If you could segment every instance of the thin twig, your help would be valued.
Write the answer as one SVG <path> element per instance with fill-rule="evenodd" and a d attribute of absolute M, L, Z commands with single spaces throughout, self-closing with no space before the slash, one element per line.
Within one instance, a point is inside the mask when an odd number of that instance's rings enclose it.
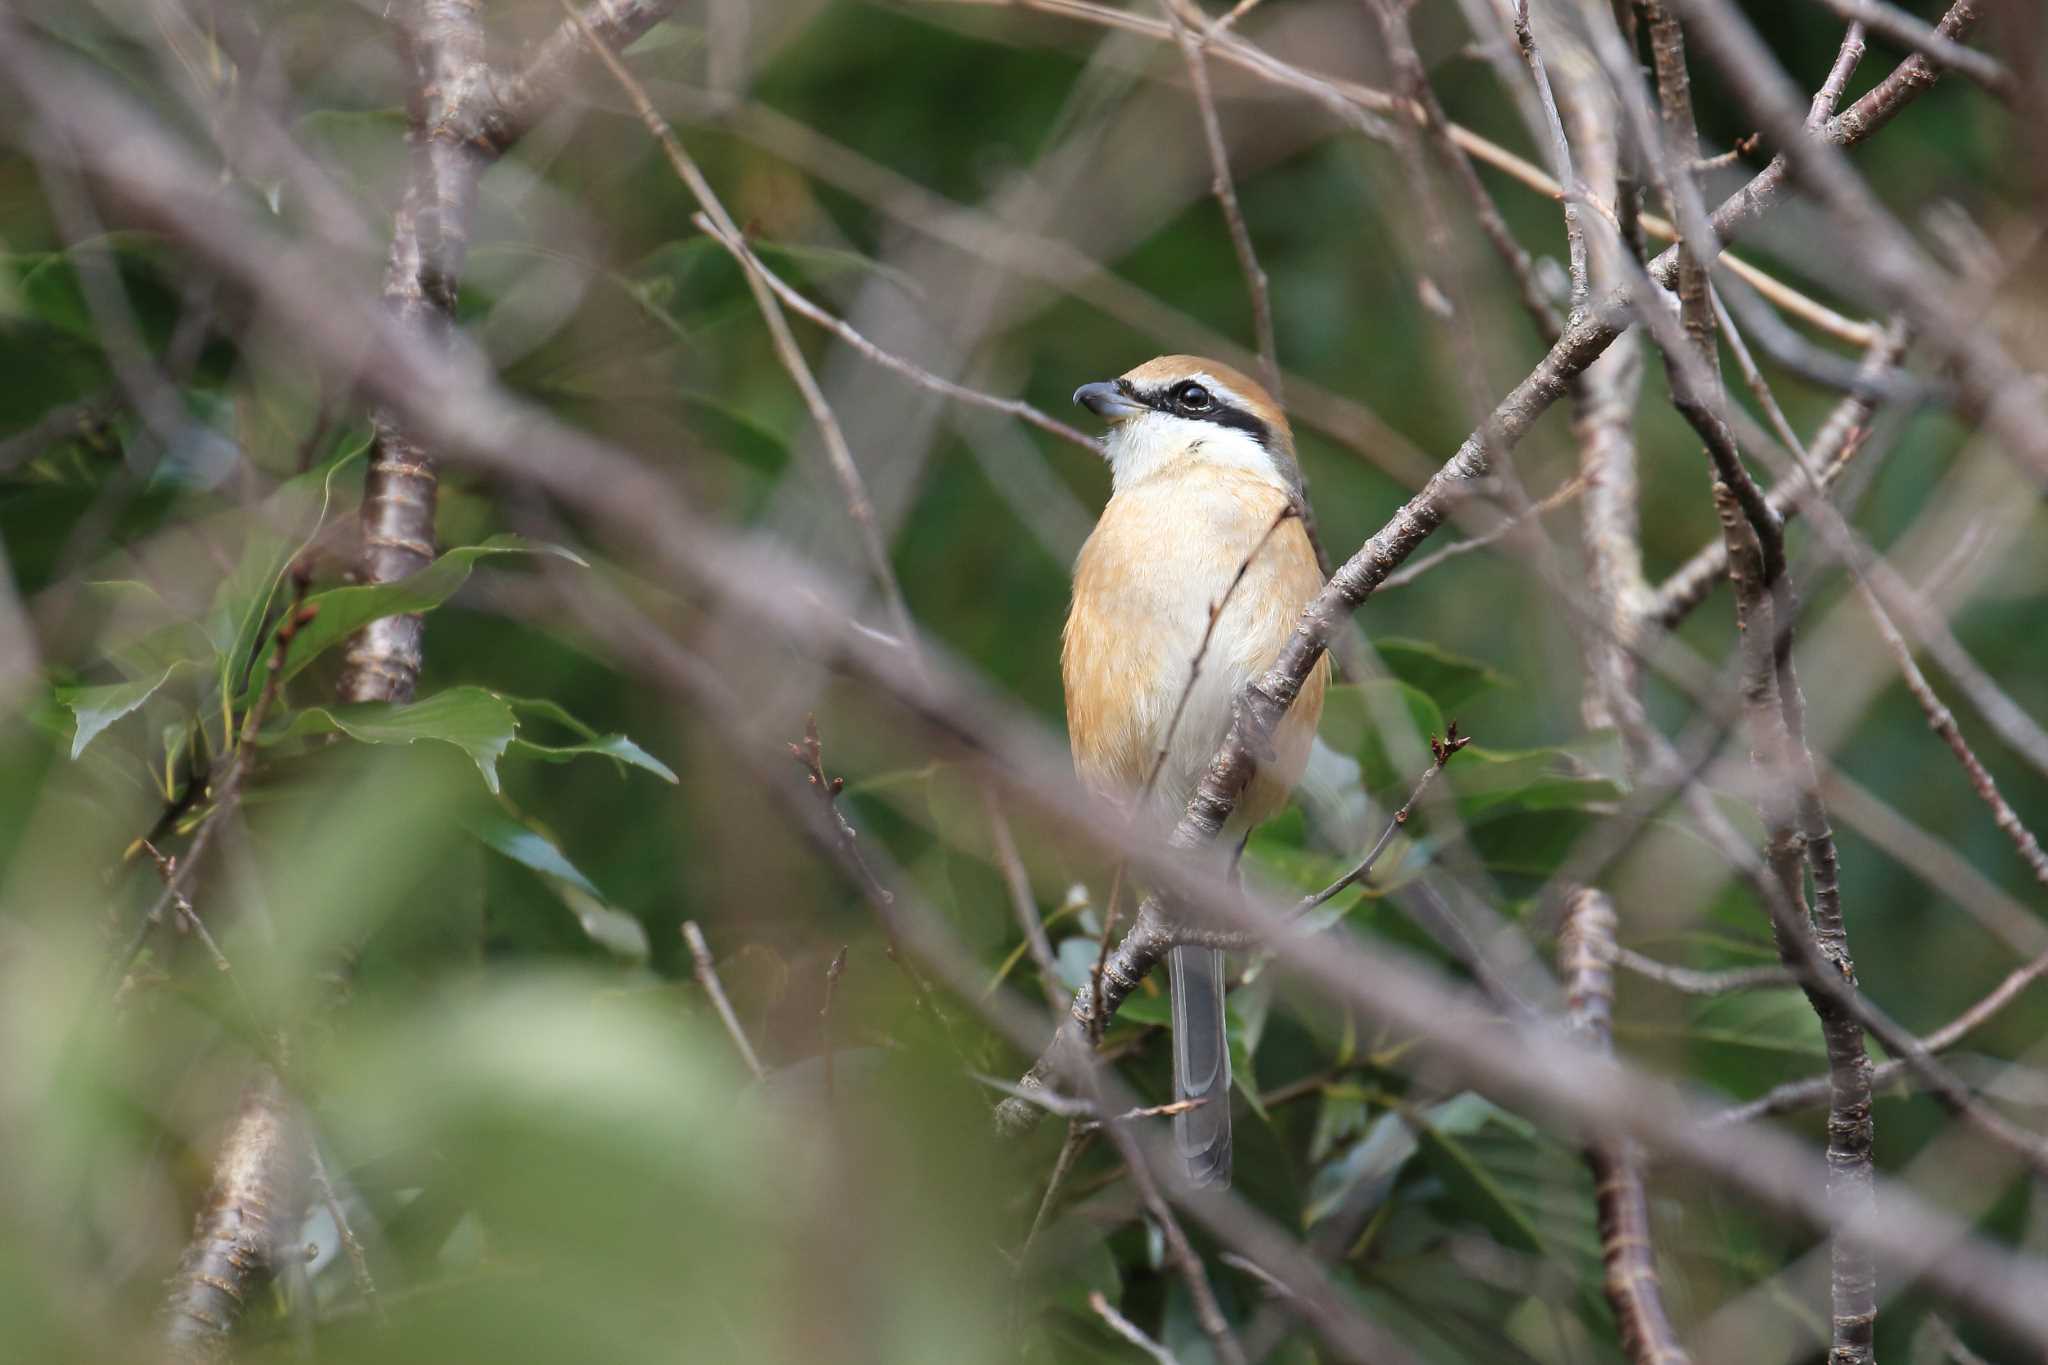
<path fill-rule="evenodd" d="M 1571 153 L 1549 77 L 1531 29 L 1527 0 L 1515 0 L 1513 26 L 1516 45 L 1530 73 L 1550 136 L 1551 171 L 1559 186 L 1567 238 L 1572 312 L 1582 311 L 1591 297 L 1586 238 L 1578 216 L 1580 193 Z"/>
<path fill-rule="evenodd" d="M 896 635 L 914 649 L 915 628 L 878 526 L 876 515 L 841 425 L 798 346 L 779 301 L 753 254 L 744 247 L 744 236 L 709 183 L 637 79 L 587 21 L 565 0 L 561 0 L 563 8 L 623 91 L 708 220 L 711 238 L 729 252 L 740 266 L 781 363 L 798 390 L 824 443 L 828 464 L 838 482 L 873 577 L 884 598 Z"/>
<path fill-rule="evenodd" d="M 1222 34 L 1209 47 L 1218 57 L 1274 84 L 1293 89 L 1325 104 L 1401 118 L 1422 126 L 1427 116 L 1407 98 L 1356 83 L 1321 77 L 1290 64 L 1232 34 Z M 1721 262 L 1790 314 L 1855 345 L 1868 345 L 1875 335 L 1872 325 L 1843 318 L 1838 313 L 1735 256 L 1724 255 Z M 1166 22 L 1087 0 L 937 0 L 941 3 L 991 4 L 1036 10 L 1165 41 L 1173 39 Z M 1561 201 L 1567 196 L 1563 187 L 1537 165 L 1461 125 L 1449 124 L 1449 133 L 1467 154 L 1537 192 Z M 1871 132 L 1925 86 L 1902 82 L 1859 101 L 1854 122 L 1828 129 L 1832 140 L 1852 143 Z M 1675 240 L 1678 230 L 1667 220 L 1645 213 L 1641 226 L 1664 241 Z M 1755 196 L 1760 205 L 1774 194 L 1785 172 L 1767 170 L 1772 193 Z"/>
<path fill-rule="evenodd" d="M 989 823 L 995 858 L 1026 945 L 1040 974 L 1042 989 L 1055 1016 L 1065 1005 L 1049 940 L 1010 826 L 992 787 L 983 784 L 981 792 L 985 815 Z"/>
<path fill-rule="evenodd" d="M 380 1324 L 388 1323 L 388 1314 L 371 1273 L 366 1251 L 356 1234 L 335 1191 L 318 1144 L 313 1142 L 310 1151 L 310 1177 L 316 1194 L 334 1222 L 338 1238 L 350 1263 L 358 1292 L 369 1306 Z"/>
<path fill-rule="evenodd" d="M 1917 1040 L 1926 1053 L 1942 1053 L 1954 1047 L 2011 1003 L 2030 985 L 2048 973 L 2048 951 L 2009 973 L 1997 986 L 1949 1022 Z M 1827 1099 L 1830 1078 L 1823 1076 L 1782 1084 L 1755 1099 L 1723 1111 L 1715 1119 L 1715 1123 L 1743 1123 L 1804 1109 Z M 1909 1062 L 1896 1057 L 1873 1070 L 1873 1085 L 1887 1084 L 1909 1072 Z"/>
<path fill-rule="evenodd" d="M 1638 1146 L 1626 1138 L 1598 1137 L 1586 1146 L 1586 1159 L 1594 1177 L 1606 1296 L 1614 1312 L 1623 1348 L 1634 1365 L 1684 1365 L 1688 1360 L 1664 1306 Z M 1612 1057 L 1612 1012 L 1616 914 L 1607 896 L 1592 888 L 1579 888 L 1568 898 L 1556 950 L 1568 1002 L 1568 1025 L 1574 1038 L 1600 1057 Z"/>
<path fill-rule="evenodd" d="M 1353 885 L 1368 878 L 1378 859 L 1411 817 L 1414 809 L 1430 785 L 1452 757 L 1471 742 L 1471 737 L 1458 735 L 1456 723 L 1452 721 L 1442 739 L 1430 738 L 1433 763 L 1422 774 L 1401 807 L 1395 811 L 1378 839 L 1360 861 L 1325 888 L 1301 899 L 1293 913 L 1298 916 L 1312 911 Z"/>
<path fill-rule="evenodd" d="M 1239 204 L 1202 47 L 1183 19 L 1198 21 L 1200 17 L 1190 0 L 1160 0 L 1181 51 L 1197 105 L 1212 171 L 1212 192 L 1220 208 L 1246 284 L 1253 316 L 1254 335 L 1261 364 L 1261 375 L 1275 403 L 1282 402 L 1283 390 L 1268 279 L 1260 264 Z M 1183 16 L 1182 5 L 1190 12 Z"/>
<path fill-rule="evenodd" d="M 150 839 L 144 838 L 139 842 L 153 860 L 176 910 L 180 932 L 194 932 L 208 952 L 218 970 L 225 972 L 231 970 L 231 965 L 179 884 L 176 858 L 165 856 Z"/>
<path fill-rule="evenodd" d="M 1075 1119 L 1070 1121 L 1059 1152 L 1047 1181 L 1046 1187 L 1018 1253 L 1017 1262 L 1020 1273 L 1028 1265 L 1031 1252 L 1054 1204 L 1057 1194 L 1081 1153 L 1094 1138 L 1095 1131 Z"/>
<path fill-rule="evenodd" d="M 243 718 L 226 773 L 182 858 L 166 859 L 144 840 L 164 876 L 164 890 L 110 966 L 112 980 L 123 977 L 143 950 L 156 926 L 176 907 L 180 922 L 196 925 L 217 966 L 226 971 L 227 961 L 191 906 L 186 889 L 225 818 L 239 805 L 262 727 L 281 694 L 283 663 L 296 633 L 313 619 L 319 607 L 304 601 L 309 581 L 304 565 L 292 567 L 293 597 L 276 629 L 276 643 L 268 658 L 265 685 Z"/>
<path fill-rule="evenodd" d="M 681 925 L 681 932 L 694 961 L 696 977 L 710 999 L 724 1026 L 746 1066 L 757 1080 L 765 1079 L 767 1073 L 748 1038 L 720 982 L 712 956 L 700 928 L 693 919 Z"/>
<path fill-rule="evenodd" d="M 828 1106 L 836 1101 L 835 1069 L 834 1065 L 836 1048 L 832 1028 L 832 1009 L 837 985 L 846 968 L 849 947 L 843 944 L 826 970 L 824 994 L 819 1016 L 821 1041 L 824 1057 L 824 1078 L 826 1099 Z"/>
<path fill-rule="evenodd" d="M 1609 956 L 1613 964 L 1686 995 L 1707 997 L 1757 989 L 1789 987 L 1797 984 L 1793 974 L 1783 965 L 1704 971 L 1663 963 L 1618 945 Z"/>
<path fill-rule="evenodd" d="M 1142 806 L 1151 796 L 1168 757 L 1189 700 L 1199 678 L 1202 666 L 1218 623 L 1251 568 L 1279 527 L 1291 518 L 1298 516 L 1298 509 L 1291 503 L 1278 512 L 1258 541 L 1241 561 L 1225 591 L 1210 607 L 1203 634 L 1190 661 L 1188 673 L 1142 789 L 1138 804 Z"/>
<path fill-rule="evenodd" d="M 764 281 L 791 310 L 833 333 L 870 361 L 898 373 L 922 387 L 962 403 L 1006 414 L 1092 452 L 1100 451 L 1099 441 L 1020 399 L 1004 398 L 947 380 L 874 343 L 842 319 L 818 305 L 778 276 L 743 239 L 723 244 L 744 254 Z M 715 224 L 704 214 L 698 227 L 716 238 Z"/>
<path fill-rule="evenodd" d="M 1581 474 L 1568 479 L 1521 514 L 1505 514 L 1491 529 L 1445 545 L 1412 560 L 1387 578 L 1380 586 L 1380 591 L 1406 586 L 1446 561 L 1498 543 L 1525 525 L 1529 516 L 1546 514 L 1575 500 L 1589 488 L 1589 480 Z"/>
<path fill-rule="evenodd" d="M 1091 1291 L 1088 1300 L 1090 1307 L 1105 1323 L 1114 1332 L 1160 1365 L 1179 1365 L 1175 1356 L 1162 1345 L 1146 1335 L 1112 1306 L 1100 1291 Z"/>
<path fill-rule="evenodd" d="M 1878 0 L 1813 0 L 1846 21 L 1850 21 L 1925 57 L 1929 62 L 1970 79 L 2001 98 L 2011 100 L 2017 92 L 2012 73 L 1993 57 L 1956 41 L 1902 9 Z"/>

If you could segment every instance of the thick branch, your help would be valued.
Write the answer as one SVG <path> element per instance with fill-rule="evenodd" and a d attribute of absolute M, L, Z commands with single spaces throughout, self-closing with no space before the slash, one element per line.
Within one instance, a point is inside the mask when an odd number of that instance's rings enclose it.
<path fill-rule="evenodd" d="M 173 1362 L 213 1362 L 225 1358 L 229 1339 L 251 1299 L 299 1248 L 287 1242 L 296 1231 L 306 1196 L 310 1144 L 277 1075 L 266 1067 L 250 1085 L 216 1160 L 214 1182 L 170 1290 L 166 1312 L 166 1339 Z"/>

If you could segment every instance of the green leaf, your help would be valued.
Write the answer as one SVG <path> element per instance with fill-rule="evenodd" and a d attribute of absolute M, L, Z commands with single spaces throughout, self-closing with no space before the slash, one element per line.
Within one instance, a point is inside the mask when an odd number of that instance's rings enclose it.
<path fill-rule="evenodd" d="M 1422 769 L 1397 765 L 1386 744 L 1388 724 L 1405 717 L 1418 741 L 1424 764 L 1428 758 L 1419 741 L 1443 734 L 1446 726 L 1442 711 L 1427 694 L 1399 680 L 1375 679 L 1360 683 L 1329 687 L 1319 731 L 1327 745 L 1358 758 L 1366 791 L 1378 793 L 1411 787 Z"/>
<path fill-rule="evenodd" d="M 589 939 L 615 956 L 631 962 L 645 962 L 652 948 L 644 926 L 634 916 L 609 904 L 594 884 L 572 863 L 550 837 L 494 807 L 465 811 L 459 819 L 464 828 L 493 850 L 541 875 L 575 916 Z"/>
<path fill-rule="evenodd" d="M 563 762 L 580 755 L 599 755 L 651 772 L 672 784 L 679 784 L 679 778 L 670 768 L 648 753 L 628 737 L 621 734 L 609 734 L 594 740 L 561 746 L 547 745 L 521 738 L 513 741 L 518 750 L 552 762 Z"/>
<path fill-rule="evenodd" d="M 578 735 L 583 742 L 566 745 L 547 745 L 522 736 L 514 742 L 519 751 L 553 762 L 564 762 L 576 756 L 588 754 L 609 757 L 621 764 L 642 768 L 673 784 L 679 784 L 678 776 L 665 764 L 648 753 L 635 742 L 622 734 L 601 734 L 552 700 L 504 697 L 519 714 L 544 717 Z"/>
<path fill-rule="evenodd" d="M 1505 1244 L 1530 1252 L 1542 1252 L 1542 1238 L 1533 1221 L 1471 1149 L 1467 1140 L 1477 1131 L 1468 1110 L 1452 1110 L 1464 1097 L 1438 1106 L 1415 1122 L 1420 1152 L 1456 1207 L 1482 1224 Z M 1491 1114 L 1479 1122 L 1492 1122 Z"/>
<path fill-rule="evenodd" d="M 219 656 L 223 694 L 234 693 L 238 672 L 251 666 L 259 635 L 279 585 L 294 560 L 310 545 L 324 524 L 333 501 L 335 476 L 367 450 L 367 444 L 334 460 L 324 469 L 310 471 L 285 482 L 249 518 L 249 533 L 237 563 L 216 590 L 203 625 Z"/>
<path fill-rule="evenodd" d="M 566 549 L 532 542 L 507 533 L 474 545 L 449 550 L 416 574 L 389 584 L 340 587 L 311 596 L 305 605 L 316 612 L 293 636 L 282 671 L 282 680 L 289 680 L 325 651 L 370 622 L 388 616 L 425 611 L 443 604 L 466 580 L 477 560 L 487 555 L 516 552 L 553 554 L 585 567 L 587 562 Z M 243 695 L 244 705 L 251 700 L 259 684 L 253 676 Z M 274 647 L 276 632 L 274 627 L 264 653 Z"/>
<path fill-rule="evenodd" d="M 1398 638 L 1375 638 L 1372 643 L 1383 665 L 1394 678 L 1430 697 L 1444 714 L 1451 715 L 1485 692 L 1510 684 L 1510 679 L 1485 663 L 1451 653 L 1430 642 Z"/>
<path fill-rule="evenodd" d="M 76 723 L 70 753 L 72 760 L 79 758 L 91 741 L 118 720 L 138 709 L 190 661 L 175 661 L 145 677 L 118 684 L 65 689 L 59 693 L 59 700 L 73 712 Z"/>
<path fill-rule="evenodd" d="M 496 806 L 464 811 L 459 818 L 461 825 L 488 848 L 548 878 L 568 884 L 593 897 L 601 897 L 601 893 L 546 835 L 507 815 Z"/>
<path fill-rule="evenodd" d="M 463 750 L 474 761 L 493 795 L 501 789 L 496 766 L 515 738 L 517 723 L 511 707 L 499 696 L 476 686 L 456 687 L 417 702 L 395 706 L 379 702 L 306 708 L 298 712 L 283 729 L 264 734 L 263 742 L 272 743 L 285 738 L 340 731 L 359 741 L 376 744 L 410 744 L 423 739 L 450 744 Z"/>

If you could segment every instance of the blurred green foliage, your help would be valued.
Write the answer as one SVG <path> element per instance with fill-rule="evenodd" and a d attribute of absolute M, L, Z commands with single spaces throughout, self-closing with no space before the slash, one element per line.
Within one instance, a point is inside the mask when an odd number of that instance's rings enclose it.
<path fill-rule="evenodd" d="M 553 555 L 643 596 L 708 645 L 718 629 L 504 485 L 444 475 L 438 562 L 408 582 L 371 589 L 341 581 L 368 437 L 365 417 L 161 239 L 63 222 L 68 181 L 10 133 L 0 164 L 0 441 L 75 403 L 81 420 L 0 473 L 0 564 L 30 612 L 43 657 L 0 725 L 0 1074 L 0 1356 L 94 1361 L 139 1355 L 243 1077 L 280 1043 L 382 1294 L 367 1304 L 325 1208 L 308 1215 L 309 1261 L 249 1309 L 252 1356 L 341 1360 L 1136 1360 L 1087 1308 L 1097 1290 L 1191 1365 L 1210 1350 L 1107 1143 L 1085 1151 L 1026 1261 L 1018 1261 L 1061 1135 L 998 1144 L 976 1073 L 1014 1074 L 1022 1061 L 971 1008 L 992 981 L 1038 998 L 971 785 L 938 748 L 843 681 L 759 723 L 794 739 L 814 705 L 849 818 L 937 903 L 989 974 L 921 1002 L 854 890 L 791 834 L 720 726 L 602 658 L 574 627 L 509 610 Z M 1567 1141 L 1407 1063 L 1414 1044 L 1293 994 L 1256 961 L 1234 999 L 1239 1191 L 1327 1256 L 1346 1290 L 1426 1361 L 1614 1361 L 1587 1173 Z M 705 507 L 829 552 L 835 536 L 790 509 L 823 487 L 804 413 L 730 259 L 689 227 L 690 200 L 610 88 L 590 76 L 588 113 L 549 121 L 485 181 L 460 315 L 519 391 L 662 465 Z M 1307 798 L 1252 841 L 1253 875 L 1300 893 L 1326 885 L 1378 831 L 1451 721 L 1475 737 L 1368 885 L 1329 903 L 1330 930 L 1451 961 L 1400 909 L 1400 889 L 1433 868 L 1547 944 L 1530 899 L 1625 794 L 1614 742 L 1579 722 L 1580 669 L 1567 611 L 1513 558 L 1480 551 L 1369 604 L 1375 670 L 1332 693 Z M 1193 112 L 1173 93 L 1118 121 L 1174 63 L 1042 15 L 834 2 L 747 7 L 748 101 L 827 137 L 827 163 L 873 162 L 956 204 L 1026 205 L 1017 187 L 1101 130 L 1195 145 Z M 1539 354 L 1496 269 L 1425 258 L 1390 149 L 1271 109 L 1271 94 L 1225 103 L 1225 122 L 1276 120 L 1238 168 L 1291 372 L 1365 404 L 1434 460 L 1463 436 L 1470 389 L 1502 393 Z M 1099 461 L 1022 425 L 1000 443 L 940 421 L 930 447 L 856 450 L 898 516 L 891 549 L 913 614 L 934 639 L 1056 725 L 1067 556 L 1032 504 L 1093 511 L 1107 491 Z M 403 159 L 403 82 L 374 6 L 268 5 L 249 33 L 276 66 L 262 87 L 199 27 L 161 40 L 122 6 L 27 7 L 74 51 L 177 120 L 185 82 L 265 100 L 380 233 Z M 872 196 L 718 120 L 679 128 L 775 270 L 834 310 L 972 317 L 953 295 L 997 268 L 937 259 Z M 2029 907 L 2041 895 L 1821 572 L 1808 588 L 1807 678 L 1834 762 Z M 1843 827 L 1844 896 L 1863 983 L 1905 1024 L 1933 1027 L 1995 984 L 2011 957 L 1875 837 Z M 1821 1068 L 1813 1017 L 1790 992 L 1691 1002 L 1625 978 L 1619 1046 L 1651 1066 L 1738 1098 Z M 1660 817 L 1613 872 L 1624 943 L 1699 968 L 1771 960 L 1762 918 L 1679 821 Z M 1944 197 L 1996 230 L 2028 211 L 2000 176 L 2014 150 L 1981 96 L 1945 83 L 1858 157 L 1909 222 Z M 1076 293 L 1013 289 L 971 354 L 983 382 L 1059 414 L 1071 389 L 1184 343 L 1134 331 Z M 140 836 L 175 852 L 197 827 L 299 600 L 291 565 L 313 573 L 242 808 L 193 893 L 234 970 L 163 927 L 115 993 L 104 963 L 162 889 Z M 1214 202 L 1154 185 L 1121 223 L 1110 269 L 1211 329 L 1246 338 L 1249 303 Z M 1962 524 L 2003 496 L 1953 420 L 1932 410 L 1887 423 L 1855 520 L 1881 547 Z M 1722 1194 L 1652 1187 L 1673 1312 L 1689 1328 L 1811 1245 Z M 2039 507 L 2002 521 L 1996 570 L 1970 578 L 1954 627 L 2024 708 L 2048 715 L 2048 656 L 2036 627 L 2047 566 Z M 1703 460 L 1651 374 L 1642 398 L 1643 542 L 1653 576 L 1675 567 L 1713 532 Z M 337 647 L 353 625 L 394 609 L 431 610 L 418 702 L 398 709 L 333 705 Z M 1043 829 L 1019 830 L 1066 991 L 1092 964 L 1108 878 Z M 1300 436 L 1324 540 L 1342 554 L 1383 523 L 1405 490 L 1325 431 Z M 1468 54 L 1455 6 L 1418 7 L 1417 30 L 1451 117 L 1526 151 L 1512 106 Z M 703 87 L 719 44 L 711 4 L 656 30 L 633 58 L 660 100 Z M 1763 233 L 1752 254 L 1845 311 L 1869 310 L 1801 220 Z M 1148 984 L 1106 1039 L 1141 1094 L 1168 1093 L 1163 1001 Z M 750 1080 L 691 976 L 680 924 L 700 921 L 769 1077 Z M 1821 6 L 1747 6 L 1795 78 L 1817 78 L 1839 35 Z M 797 324 L 835 393 L 915 413 L 929 398 Z M 1475 376 L 1417 290 L 1418 274 L 1469 292 L 1489 345 Z M 1903 1169 L 1941 1130 L 1932 1104 L 1896 1095 L 1878 1117 L 1882 1164 Z M 1379 75 L 1364 16 L 1303 0 L 1268 0 L 1276 26 L 1319 15 L 1349 35 L 1328 64 Z M 1489 176 L 1510 225 L 1540 255 L 1562 250 L 1554 204 Z M 1962 716 L 2022 816 L 2048 814 L 2048 785 Z M 1958 1208 L 2038 1247 L 2036 1195 L 2022 1183 Z M 1560 413 L 1517 456 L 1531 489 L 1557 487 L 1574 459 Z M 2009 1057 L 2048 1027 L 2040 1001 L 2023 1000 L 1970 1042 Z M 136 359 L 172 366 L 173 422 L 124 400 Z M 1818 1354 L 1815 1304 L 1774 1290 L 1787 1359 Z M 1749 131 L 1702 65 L 1701 127 L 1716 148 Z M 1240 1325 L 1261 1312 L 1260 1281 L 1210 1258 L 1220 1295 Z M 1714 659 L 1731 647 L 1725 597 L 1687 623 L 1683 640 Z M 1811 429 L 1831 398 L 1770 367 L 1797 429 Z M 491 6 L 504 41 L 551 28 L 551 5 Z M 1046 192 L 1115 205 L 1121 185 L 1083 176 Z M 1036 462 L 1043 498 L 1004 485 L 997 461 Z M 1883 1318 L 1883 1349 L 1903 1350 L 1920 1305 Z M 1692 705 L 1656 683 L 1657 718 L 1676 729 Z M 334 268 L 374 290 L 380 263 L 365 253 Z M 1577 558 L 1570 511 L 1551 522 L 1568 574 Z M 221 191 L 261 199 L 278 185 L 229 175 Z M 1059 237 L 1061 205 L 1015 226 Z M 825 965 L 851 946 L 827 1016 Z"/>

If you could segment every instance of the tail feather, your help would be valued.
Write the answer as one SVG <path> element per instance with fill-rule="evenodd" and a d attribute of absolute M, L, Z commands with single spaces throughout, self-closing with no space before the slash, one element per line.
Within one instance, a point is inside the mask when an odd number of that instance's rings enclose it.
<path fill-rule="evenodd" d="M 1172 949 L 1169 958 L 1176 1101 L 1201 1100 L 1205 1102 L 1173 1117 L 1176 1146 L 1187 1163 L 1191 1179 L 1203 1186 L 1227 1186 L 1231 1175 L 1230 1065 L 1224 1015 L 1225 961 L 1221 950 L 1185 945 Z"/>

